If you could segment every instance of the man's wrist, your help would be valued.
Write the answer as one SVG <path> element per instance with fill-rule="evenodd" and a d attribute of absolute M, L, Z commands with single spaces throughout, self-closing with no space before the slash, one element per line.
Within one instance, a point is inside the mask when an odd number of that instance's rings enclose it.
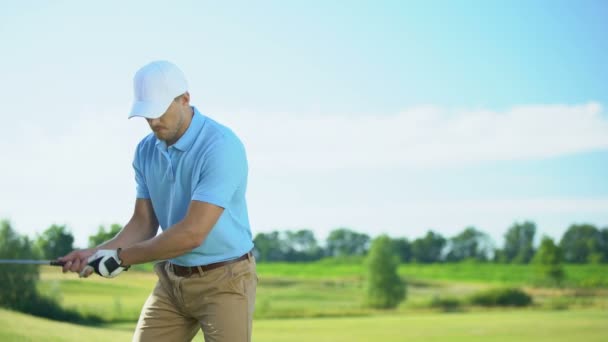
<path fill-rule="evenodd" d="M 120 266 L 126 269 L 127 269 L 131 266 L 127 264 L 126 264 L 121 254 L 122 254 L 123 249 L 119 247 L 118 249 L 117 247 L 117 255 L 118 259 L 120 262 Z"/>

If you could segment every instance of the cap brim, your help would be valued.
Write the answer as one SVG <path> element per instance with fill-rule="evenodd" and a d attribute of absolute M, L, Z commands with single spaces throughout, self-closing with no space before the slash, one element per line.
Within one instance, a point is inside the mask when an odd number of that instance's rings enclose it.
<path fill-rule="evenodd" d="M 164 114 L 169 107 L 170 103 L 166 104 L 151 102 L 141 101 L 137 101 L 133 103 L 130 113 L 128 117 L 129 119 L 136 116 L 141 117 L 152 119 L 158 118 Z"/>

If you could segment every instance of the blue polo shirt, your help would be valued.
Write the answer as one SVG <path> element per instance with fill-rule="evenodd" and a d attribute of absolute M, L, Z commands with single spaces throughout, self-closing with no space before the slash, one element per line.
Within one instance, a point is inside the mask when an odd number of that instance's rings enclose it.
<path fill-rule="evenodd" d="M 170 260 L 173 263 L 184 266 L 202 265 L 236 258 L 251 250 L 253 245 L 245 196 L 247 185 L 248 166 L 245 149 L 241 141 L 230 129 L 203 115 L 195 107 L 191 123 L 181 138 L 169 147 L 152 133 L 144 138 L 137 146 L 133 164 L 137 186 L 137 198 L 150 199 L 159 223 L 163 231 L 168 229 L 185 218 L 190 202 L 194 200 L 210 203 L 224 208 L 223 213 L 202 244 L 188 253 Z"/>

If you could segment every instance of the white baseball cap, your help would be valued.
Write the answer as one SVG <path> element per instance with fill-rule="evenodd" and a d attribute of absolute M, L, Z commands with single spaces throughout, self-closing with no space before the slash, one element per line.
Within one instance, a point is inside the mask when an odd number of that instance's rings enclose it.
<path fill-rule="evenodd" d="M 163 115 L 176 97 L 188 91 L 187 82 L 185 76 L 179 68 L 173 64 L 167 61 L 154 61 L 139 69 L 135 74 L 133 82 L 134 88 L 134 101 L 128 118 L 138 116 L 152 119 L 157 118 Z"/>

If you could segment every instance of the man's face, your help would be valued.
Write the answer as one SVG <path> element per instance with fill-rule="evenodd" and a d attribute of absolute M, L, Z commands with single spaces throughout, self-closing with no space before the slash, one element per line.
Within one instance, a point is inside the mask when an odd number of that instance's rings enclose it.
<path fill-rule="evenodd" d="M 171 145 L 177 141 L 188 127 L 184 124 L 190 111 L 189 99 L 186 93 L 173 101 L 165 113 L 157 119 L 146 119 L 150 127 L 158 139 L 163 140 L 169 145 Z"/>

